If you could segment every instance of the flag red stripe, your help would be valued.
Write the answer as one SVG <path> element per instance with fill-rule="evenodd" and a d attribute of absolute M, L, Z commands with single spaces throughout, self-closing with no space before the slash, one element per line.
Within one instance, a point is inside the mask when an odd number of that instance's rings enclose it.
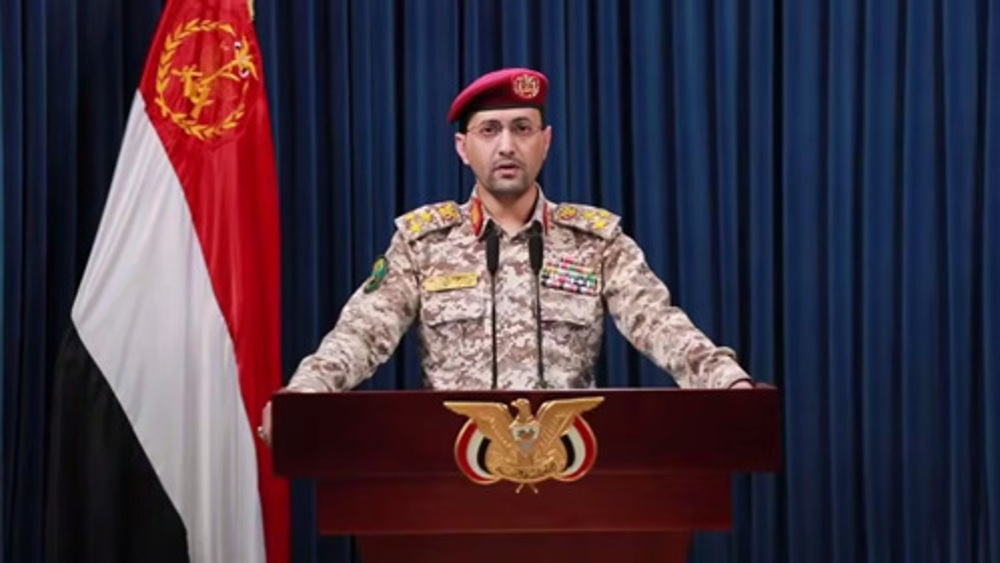
<path fill-rule="evenodd" d="M 588 424 L 578 417 L 574 422 L 574 427 L 577 432 L 583 446 L 582 450 L 576 453 L 584 457 L 578 469 L 571 474 L 562 477 L 567 480 L 572 480 L 576 479 L 586 472 L 593 466 L 596 455 L 596 443 L 594 435 Z"/>
<path fill-rule="evenodd" d="M 249 432 L 259 425 L 261 410 L 273 391 L 281 385 L 280 350 L 280 237 L 276 176 L 261 54 L 245 1 L 190 2 L 171 0 L 165 9 L 147 61 L 140 88 L 149 115 L 183 187 L 211 279 L 213 289 L 232 338 Z M 257 440 L 257 456 L 260 493 L 269 563 L 283 563 L 290 558 L 288 484 L 273 475 L 269 449 Z M 234 68 L 234 73 L 248 68 L 251 74 L 238 81 L 217 80 L 206 85 L 214 103 L 196 117 L 193 104 L 180 86 L 184 76 L 175 73 L 188 49 L 200 55 L 194 62 L 206 67 L 206 61 L 220 65 L 234 59 L 241 46 L 247 49 L 249 65 Z M 193 121 L 185 128 L 177 124 L 178 118 Z M 162 88 L 167 75 L 171 77 L 170 88 Z"/>
<path fill-rule="evenodd" d="M 477 427 L 473 424 L 467 424 L 463 428 L 456 444 L 455 453 L 456 461 L 463 473 L 472 480 L 478 483 L 488 483 L 493 482 L 489 479 L 482 477 L 479 471 L 473 468 L 469 460 L 470 456 L 474 457 L 475 452 L 470 451 L 470 443 L 478 431 Z"/>

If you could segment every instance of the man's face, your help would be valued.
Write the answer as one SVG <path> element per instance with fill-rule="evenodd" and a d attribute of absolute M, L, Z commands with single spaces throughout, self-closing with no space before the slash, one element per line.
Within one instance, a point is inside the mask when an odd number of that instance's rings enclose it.
<path fill-rule="evenodd" d="M 495 197 L 504 199 L 515 198 L 523 194 L 533 185 L 547 154 L 551 139 L 551 127 L 542 127 L 541 112 L 533 108 L 512 108 L 480 111 L 471 116 L 466 133 L 457 133 L 455 137 L 456 150 L 464 163 L 472 169 L 479 183 Z"/>

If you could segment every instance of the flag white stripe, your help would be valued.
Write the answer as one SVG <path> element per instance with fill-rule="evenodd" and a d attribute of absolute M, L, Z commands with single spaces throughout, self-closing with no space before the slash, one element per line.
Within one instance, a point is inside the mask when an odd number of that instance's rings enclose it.
<path fill-rule="evenodd" d="M 137 94 L 134 100 L 105 211 L 71 315 L 81 339 L 117 397 L 167 493 L 185 523 L 192 562 L 264 562 L 265 555 L 254 443 L 242 400 L 232 341 L 211 285 L 208 269 L 196 234 L 183 189 L 156 132 L 148 118 L 141 95 Z"/>
<path fill-rule="evenodd" d="M 468 465 L 474 473 L 484 480 L 492 480 L 494 477 L 484 470 L 487 469 L 479 464 L 478 455 L 485 437 L 478 429 L 473 432 L 469 445 L 466 449 L 466 457 Z"/>

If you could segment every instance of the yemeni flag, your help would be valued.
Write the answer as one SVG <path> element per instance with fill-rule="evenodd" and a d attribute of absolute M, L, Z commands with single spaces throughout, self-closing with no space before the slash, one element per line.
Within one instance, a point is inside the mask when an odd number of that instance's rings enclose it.
<path fill-rule="evenodd" d="M 284 562 L 289 558 L 288 485 L 273 476 L 268 448 L 255 436 L 262 407 L 280 385 L 279 223 L 275 167 L 261 56 L 247 0 L 169 1 L 161 18 L 131 110 L 102 220 L 72 308 L 71 325 L 57 361 L 52 402 L 46 499 L 45 561 L 102 561 Z"/>

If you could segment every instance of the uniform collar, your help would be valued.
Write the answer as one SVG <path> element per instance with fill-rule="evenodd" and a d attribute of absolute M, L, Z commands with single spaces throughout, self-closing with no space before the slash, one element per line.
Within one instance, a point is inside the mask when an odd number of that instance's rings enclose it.
<path fill-rule="evenodd" d="M 473 234 L 479 239 L 487 230 L 485 226 L 491 222 L 495 222 L 477 195 L 477 188 L 473 187 L 469 203 L 469 219 Z M 533 222 L 537 221 L 541 223 L 544 235 L 548 233 L 549 227 L 550 205 L 541 187 L 537 185 L 537 197 L 534 209 L 530 218 L 525 224 L 524 229 L 528 228 Z"/>

